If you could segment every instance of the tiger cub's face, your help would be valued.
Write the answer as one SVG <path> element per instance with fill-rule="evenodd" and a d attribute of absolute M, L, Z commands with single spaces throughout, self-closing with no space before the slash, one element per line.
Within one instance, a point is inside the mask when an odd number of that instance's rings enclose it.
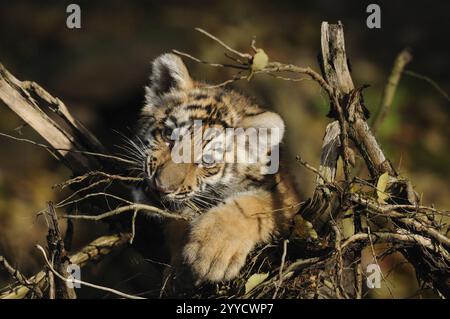
<path fill-rule="evenodd" d="M 265 173 L 264 168 L 274 162 L 274 151 L 278 152 L 278 146 L 284 134 L 284 123 L 279 115 L 261 108 L 235 92 L 219 88 L 213 88 L 193 81 L 181 59 L 174 54 L 164 54 L 153 61 L 152 74 L 150 78 L 150 84 L 146 89 L 146 103 L 142 110 L 139 133 L 135 145 L 138 149 L 139 157 L 147 182 L 147 191 L 157 194 L 163 204 L 168 208 L 173 210 L 186 209 L 201 212 L 222 202 L 228 197 L 243 191 L 250 191 L 264 186 L 274 175 Z M 258 139 L 258 143 L 250 144 L 250 137 L 243 143 L 234 143 L 238 138 L 230 134 L 236 129 L 247 132 L 249 128 L 258 135 L 259 131 L 268 132 L 266 140 Z M 259 152 L 261 156 L 248 160 L 252 156 Z M 236 160 L 243 153 L 246 160 Z M 228 153 L 227 158 L 217 155 Z M 189 142 L 182 145 L 181 140 Z"/>

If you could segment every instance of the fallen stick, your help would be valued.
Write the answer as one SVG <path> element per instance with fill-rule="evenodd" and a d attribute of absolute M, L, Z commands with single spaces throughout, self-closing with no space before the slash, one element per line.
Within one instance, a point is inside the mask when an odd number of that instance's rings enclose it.
<path fill-rule="evenodd" d="M 82 267 L 92 261 L 96 261 L 109 254 L 115 250 L 127 246 L 131 235 L 126 233 L 104 236 L 98 238 L 84 247 L 78 252 L 70 256 L 69 257 L 71 263 Z M 14 286 L 7 292 L 0 294 L 0 299 L 24 299 L 32 289 L 31 287 L 21 284 Z M 47 285 L 47 272 L 43 270 L 26 280 L 31 285 L 37 286 L 42 291 Z"/>

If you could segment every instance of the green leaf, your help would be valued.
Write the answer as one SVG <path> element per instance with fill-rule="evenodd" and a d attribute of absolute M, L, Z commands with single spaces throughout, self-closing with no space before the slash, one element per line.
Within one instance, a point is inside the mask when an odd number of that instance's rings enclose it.
<path fill-rule="evenodd" d="M 268 63 L 269 59 L 267 55 L 264 51 L 263 49 L 257 49 L 257 51 L 253 57 L 253 59 L 251 67 L 252 71 L 259 71 L 264 69 Z"/>
<path fill-rule="evenodd" d="M 252 290 L 257 286 L 263 282 L 267 278 L 269 274 L 267 273 L 262 273 L 258 274 L 253 274 L 247 281 L 245 285 L 245 294 L 249 293 Z"/>
<path fill-rule="evenodd" d="M 379 177 L 377 184 L 377 194 L 378 202 L 381 203 L 385 203 L 385 201 L 389 198 L 389 194 L 386 193 L 387 183 L 388 185 L 389 179 L 389 174 L 386 172 Z"/>

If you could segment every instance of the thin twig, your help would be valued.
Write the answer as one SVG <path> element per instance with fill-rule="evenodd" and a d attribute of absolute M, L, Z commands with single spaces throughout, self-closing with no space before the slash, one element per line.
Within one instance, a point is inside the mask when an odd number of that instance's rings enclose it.
<path fill-rule="evenodd" d="M 438 253 L 442 255 L 445 260 L 450 263 L 450 256 L 448 252 L 441 247 L 433 243 L 430 239 L 420 235 L 411 233 L 403 233 L 381 232 L 372 232 L 370 235 L 366 233 L 359 233 L 353 235 L 343 242 L 341 246 L 343 250 L 350 246 L 352 243 L 360 241 L 369 241 L 369 236 L 371 236 L 371 240 L 375 242 L 395 242 L 417 246 L 418 245 L 430 250 Z"/>
<path fill-rule="evenodd" d="M 129 243 L 132 244 L 134 240 L 135 236 L 135 225 L 136 219 L 138 212 L 137 208 L 136 210 L 134 210 L 131 223 L 131 227 L 132 231 Z"/>
<path fill-rule="evenodd" d="M 94 188 L 94 187 L 104 183 L 110 182 L 110 179 L 102 179 L 100 180 L 95 182 L 74 192 L 64 199 L 60 201 L 57 205 L 61 205 L 83 192 L 91 189 Z"/>
<path fill-rule="evenodd" d="M 286 239 L 283 242 L 283 253 L 281 259 L 281 264 L 279 270 L 279 280 L 274 293 L 272 297 L 272 299 L 275 299 L 277 295 L 278 291 L 282 286 L 283 280 L 283 271 L 286 257 L 287 253 L 287 248 L 289 241 L 290 240 Z"/>
<path fill-rule="evenodd" d="M 177 214 L 166 211 L 153 206 L 138 203 L 134 203 L 126 206 L 123 206 L 113 210 L 97 215 L 63 215 L 60 217 L 66 218 L 77 219 L 94 220 L 96 221 L 120 214 L 128 211 L 132 211 L 137 210 L 140 212 L 149 212 L 154 213 L 163 217 L 182 220 L 189 220 L 189 218 L 182 215 Z"/>
<path fill-rule="evenodd" d="M 355 295 L 356 299 L 362 299 L 363 285 L 363 278 L 362 267 L 361 262 L 357 262 L 355 266 L 355 289 L 356 293 Z"/>
<path fill-rule="evenodd" d="M 403 71 L 406 65 L 412 60 L 412 56 L 409 50 L 402 50 L 397 56 L 395 60 L 394 65 L 383 90 L 381 101 L 376 113 L 373 118 L 372 125 L 372 131 L 374 135 L 385 118 L 391 107 L 395 93 Z"/>
<path fill-rule="evenodd" d="M 434 87 L 449 103 L 450 101 L 450 97 L 448 93 L 442 88 L 432 79 L 431 78 L 409 70 L 405 70 L 404 73 L 409 76 L 424 80 Z"/>
<path fill-rule="evenodd" d="M 48 299 L 52 300 L 55 299 L 56 299 L 56 288 L 54 274 L 51 270 L 48 270 L 47 275 L 48 280 L 49 284 L 48 295 Z"/>
<path fill-rule="evenodd" d="M 196 27 L 195 30 L 205 35 L 218 43 L 227 50 L 243 58 L 245 58 L 251 60 L 252 58 L 253 57 L 249 54 L 240 52 L 232 48 L 223 42 L 223 41 L 204 30 L 200 28 Z"/>
<path fill-rule="evenodd" d="M 43 256 L 45 261 L 51 272 L 59 278 L 67 283 L 77 283 L 93 288 L 111 293 L 129 299 L 147 299 L 142 297 L 127 294 L 119 291 L 108 287 L 101 286 L 84 281 L 79 280 L 75 278 L 68 279 L 63 276 L 56 271 L 53 267 L 49 261 L 46 253 L 43 247 L 39 245 L 36 245 L 36 249 L 37 247 L 41 252 Z"/>
<path fill-rule="evenodd" d="M 318 175 L 325 183 L 326 181 L 326 180 L 324 176 L 320 173 L 318 169 L 315 168 L 309 164 L 299 156 L 297 154 L 296 158 L 297 162 L 298 162 L 306 168 Z"/>
<path fill-rule="evenodd" d="M 69 257 L 71 263 L 76 264 L 82 267 L 92 260 L 98 261 L 102 257 L 109 254 L 114 249 L 128 245 L 130 236 L 130 234 L 122 233 L 123 234 L 118 234 L 99 237 L 84 247 L 78 252 Z M 32 289 L 26 285 L 21 284 L 11 287 L 13 288 L 7 290 L 7 292 L 0 294 L 0 299 L 24 299 Z M 44 270 L 27 279 L 27 282 L 38 287 L 42 290 L 48 285 L 47 271 Z"/>
<path fill-rule="evenodd" d="M 134 203 L 130 201 L 121 197 L 111 194 L 103 192 L 98 192 L 96 193 L 90 193 L 86 195 L 74 200 L 56 204 L 54 208 L 59 208 L 78 203 L 79 202 L 83 201 L 90 198 L 100 196 L 108 197 L 131 205 Z"/>
<path fill-rule="evenodd" d="M 62 183 L 57 184 L 52 187 L 58 187 L 62 189 L 63 189 L 68 186 L 74 184 L 83 182 L 85 180 L 90 177 L 97 176 L 101 176 L 107 178 L 111 180 L 116 180 L 130 182 L 137 182 L 145 180 L 143 178 L 135 177 L 124 176 L 111 174 L 105 172 L 99 171 L 91 171 L 83 175 L 77 176 Z"/>
<path fill-rule="evenodd" d="M 202 60 L 191 55 L 187 53 L 183 52 L 173 49 L 172 52 L 178 55 L 186 57 L 196 62 L 208 65 L 214 67 L 226 67 L 238 69 L 243 70 L 247 70 L 250 68 L 242 65 L 223 64 L 219 63 L 213 63 Z"/>
<path fill-rule="evenodd" d="M 28 281 L 26 277 L 22 275 L 22 274 L 18 269 L 11 266 L 8 262 L 4 256 L 0 256 L 0 265 L 14 278 L 21 284 L 33 290 L 33 291 L 36 295 L 38 298 L 42 298 L 43 294 L 40 288 L 36 285 Z"/>
<path fill-rule="evenodd" d="M 285 64 L 273 61 L 267 64 L 262 70 L 252 73 L 265 73 L 272 74 L 281 72 L 285 72 L 302 74 L 306 74 L 314 80 L 331 96 L 333 95 L 333 89 L 320 74 L 309 67 L 301 67 L 291 64 Z M 215 41 L 227 50 L 239 56 L 248 60 L 244 62 L 236 60 L 234 61 L 243 63 L 239 65 L 229 65 L 217 63 L 212 63 L 204 61 L 189 54 L 175 50 L 172 51 L 175 53 L 184 56 L 200 63 L 207 64 L 216 67 L 228 67 L 246 70 L 250 69 L 250 63 L 254 57 L 247 53 L 240 52 L 227 45 L 221 40 L 219 38 L 200 28 L 196 28 L 197 31 L 200 32 Z"/>
<path fill-rule="evenodd" d="M 135 162 L 116 156 L 98 153 L 94 152 L 75 150 L 74 149 L 56 148 L 40 143 L 34 141 L 29 139 L 15 137 L 11 135 L 4 133 L 0 132 L 0 136 L 6 137 L 17 141 L 24 142 L 31 144 L 35 146 L 41 147 L 45 149 L 50 152 L 50 153 L 56 157 L 57 157 L 54 152 L 55 150 L 57 151 L 61 151 L 77 153 L 86 155 L 90 155 L 109 159 L 112 159 L 119 162 L 130 164 L 135 164 Z"/>
<path fill-rule="evenodd" d="M 332 228 L 334 232 L 335 236 L 335 248 L 334 246 L 337 256 L 337 260 L 338 260 L 335 267 L 336 271 L 337 286 L 335 292 L 336 292 L 336 296 L 337 298 L 341 298 L 341 292 L 345 294 L 345 290 L 342 286 L 343 272 L 343 268 L 344 268 L 342 255 L 341 238 L 341 232 L 337 225 L 333 222 Z"/>
<path fill-rule="evenodd" d="M 384 274 L 378 262 L 377 255 L 375 251 L 375 250 L 371 234 L 371 230 L 370 227 L 367 227 L 367 229 L 368 239 L 370 244 L 372 255 L 376 264 L 380 270 L 380 274 L 382 278 L 385 283 L 391 297 L 394 298 L 392 291 L 389 286 L 389 283 L 384 275 Z"/>

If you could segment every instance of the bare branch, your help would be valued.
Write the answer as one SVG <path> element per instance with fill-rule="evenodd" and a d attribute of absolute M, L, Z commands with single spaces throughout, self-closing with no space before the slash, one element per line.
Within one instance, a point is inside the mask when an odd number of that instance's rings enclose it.
<path fill-rule="evenodd" d="M 114 250 L 128 245 L 130 234 L 117 234 L 113 235 L 103 236 L 98 238 L 83 248 L 78 252 L 69 257 L 71 263 L 79 265 L 81 267 L 92 261 L 97 261 L 110 253 Z M 22 284 L 11 288 L 7 293 L 0 294 L 0 299 L 24 299 L 32 289 L 26 285 Z M 46 271 L 42 271 L 27 279 L 30 284 L 35 285 L 42 290 L 47 286 L 47 275 Z"/>
<path fill-rule="evenodd" d="M 26 287 L 30 289 L 35 293 L 37 298 L 42 298 L 43 294 L 40 288 L 34 284 L 29 282 L 25 276 L 17 269 L 11 266 L 8 262 L 5 257 L 1 256 L 0 257 L 0 264 L 11 276 L 17 280 L 17 282 Z"/>
<path fill-rule="evenodd" d="M 389 242 L 394 243 L 396 242 L 404 244 L 415 245 L 419 245 L 425 248 L 438 253 L 442 255 L 449 264 L 450 262 L 450 256 L 448 252 L 441 247 L 435 244 L 429 239 L 423 236 L 417 234 L 409 233 L 401 233 L 379 232 L 374 232 L 369 235 L 365 233 L 360 233 L 353 235 L 345 241 L 342 245 L 343 250 L 349 247 L 353 243 L 359 241 L 369 241 L 369 237 L 374 242 Z"/>
<path fill-rule="evenodd" d="M 93 220 L 97 221 L 129 211 L 134 211 L 136 210 L 140 212 L 147 212 L 154 213 L 163 217 L 175 219 L 185 220 L 189 220 L 189 218 L 182 215 L 169 212 L 158 208 L 153 206 L 138 203 L 134 203 L 129 205 L 120 207 L 116 209 L 97 215 L 62 215 L 63 218 Z"/>
<path fill-rule="evenodd" d="M 178 55 L 186 57 L 196 62 L 208 65 L 214 67 L 226 67 L 238 69 L 243 70 L 247 70 L 250 68 L 242 65 L 223 64 L 219 63 L 213 63 L 202 60 L 191 55 L 187 53 L 182 52 L 177 50 L 172 50 L 172 52 Z"/>
<path fill-rule="evenodd" d="M 449 102 L 450 102 L 450 97 L 448 93 L 432 79 L 431 78 L 409 70 L 405 70 L 404 73 L 405 74 L 409 76 L 424 80 L 425 81 L 429 83 L 434 88 Z"/>
<path fill-rule="evenodd" d="M 91 177 L 97 176 L 101 176 L 106 178 L 109 180 L 115 180 L 129 182 L 138 182 L 143 180 L 143 178 L 135 177 L 124 176 L 106 173 L 101 171 L 91 171 L 87 173 L 73 178 L 62 183 L 56 185 L 53 187 L 59 187 L 63 189 L 64 188 L 68 186 L 73 184 L 82 182 L 88 178 Z"/>
<path fill-rule="evenodd" d="M 197 27 L 195 30 L 205 35 L 218 43 L 227 50 L 241 57 L 241 58 L 245 58 L 251 60 L 252 58 L 253 57 L 249 54 L 242 53 L 232 48 L 223 42 L 223 41 L 216 37 L 212 35 L 206 31 L 202 29 Z"/>
<path fill-rule="evenodd" d="M 109 292 L 124 298 L 131 299 L 146 299 L 141 297 L 124 293 L 114 289 L 94 284 L 84 281 L 79 280 L 75 278 L 69 280 L 63 276 L 54 269 L 52 265 L 49 261 L 45 251 L 40 245 L 36 245 L 36 246 L 41 252 L 47 265 L 50 269 L 52 273 L 58 277 L 60 279 L 67 283 L 69 282 L 82 284 L 89 287 L 104 291 Z"/>
<path fill-rule="evenodd" d="M 383 90 L 381 102 L 373 119 L 372 124 L 372 132 L 376 133 L 380 125 L 385 118 L 391 107 L 396 90 L 405 66 L 412 60 L 412 56 L 409 50 L 404 49 L 397 56 L 394 63 L 391 73 Z"/>
<path fill-rule="evenodd" d="M 57 158 L 58 158 L 54 151 L 59 151 L 70 152 L 87 155 L 90 155 L 103 158 L 110 159 L 123 163 L 130 164 L 134 164 L 134 162 L 130 160 L 124 159 L 117 156 L 110 155 L 94 152 L 82 151 L 71 149 L 56 148 L 40 143 L 33 141 L 29 139 L 14 137 L 14 136 L 3 133 L 0 132 L 0 136 L 1 136 L 18 141 L 23 142 L 25 142 L 45 149 L 51 153 L 51 154 Z"/>
<path fill-rule="evenodd" d="M 78 172 L 83 172 L 91 165 L 90 160 L 80 154 L 64 151 L 70 149 L 86 151 L 79 142 L 65 130 L 62 128 L 43 111 L 36 103 L 27 90 L 27 86 L 18 80 L 0 64 L 0 98 L 5 104 L 28 124 L 50 144 L 55 149 L 62 149 L 56 152 L 58 158 L 70 167 Z"/>

